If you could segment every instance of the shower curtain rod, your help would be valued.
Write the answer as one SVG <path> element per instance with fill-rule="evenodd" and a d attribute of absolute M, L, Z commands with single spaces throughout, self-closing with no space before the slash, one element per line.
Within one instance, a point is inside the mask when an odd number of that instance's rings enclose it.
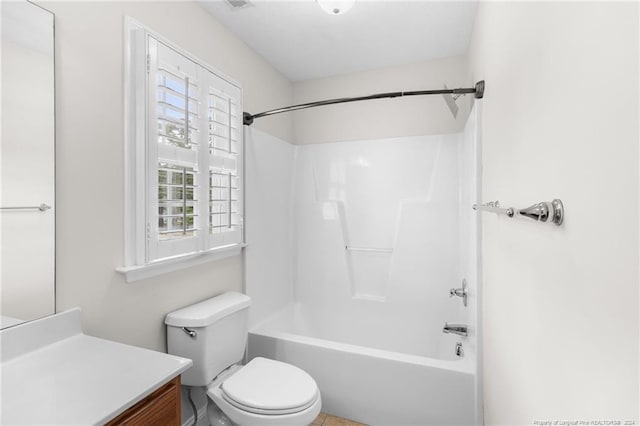
<path fill-rule="evenodd" d="M 473 88 L 466 88 L 446 89 L 432 90 L 412 91 L 392 92 L 382 93 L 358 97 L 333 99 L 313 102 L 296 105 L 270 110 L 255 114 L 251 114 L 247 112 L 243 112 L 243 124 L 249 126 L 253 123 L 255 119 L 277 114 L 304 109 L 328 105 L 352 102 L 386 98 L 392 98 L 408 96 L 430 95 L 445 94 L 456 94 L 460 95 L 469 94 L 474 94 L 474 98 L 479 99 L 483 98 L 485 84 L 483 80 L 477 82 Z"/>

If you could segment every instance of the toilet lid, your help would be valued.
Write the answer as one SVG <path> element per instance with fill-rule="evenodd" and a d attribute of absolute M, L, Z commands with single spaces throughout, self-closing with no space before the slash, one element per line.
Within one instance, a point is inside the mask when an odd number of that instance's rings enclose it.
<path fill-rule="evenodd" d="M 317 384 L 311 376 L 299 368 L 283 362 L 257 357 L 250 362 L 226 380 L 221 384 L 222 396 L 231 404 L 243 410 L 260 414 L 287 414 L 301 411 L 309 407 L 316 401 L 318 394 Z"/>

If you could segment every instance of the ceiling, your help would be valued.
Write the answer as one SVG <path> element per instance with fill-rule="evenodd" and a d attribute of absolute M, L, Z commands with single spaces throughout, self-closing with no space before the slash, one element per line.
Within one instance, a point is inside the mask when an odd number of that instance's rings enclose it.
<path fill-rule="evenodd" d="M 253 0 L 251 6 L 233 10 L 225 0 L 198 1 L 204 8 L 283 74 L 292 81 L 300 81 L 348 73 L 419 62 L 440 58 L 465 54 L 469 44 L 478 1 L 412 1 L 390 0 L 384 1 L 358 0 L 350 11 L 342 15 L 333 16 L 323 12 L 315 0 L 291 0 L 287 1 Z"/>

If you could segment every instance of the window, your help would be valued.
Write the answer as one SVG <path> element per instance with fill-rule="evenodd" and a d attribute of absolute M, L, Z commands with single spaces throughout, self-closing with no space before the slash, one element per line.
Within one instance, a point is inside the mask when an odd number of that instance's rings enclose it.
<path fill-rule="evenodd" d="M 125 250 L 126 266 L 117 270 L 126 274 L 129 281 L 221 257 L 238 254 L 243 244 L 243 156 L 241 88 L 235 83 L 215 72 L 209 67 L 129 18 L 126 25 L 127 51 L 127 69 L 125 77 L 126 165 Z"/>

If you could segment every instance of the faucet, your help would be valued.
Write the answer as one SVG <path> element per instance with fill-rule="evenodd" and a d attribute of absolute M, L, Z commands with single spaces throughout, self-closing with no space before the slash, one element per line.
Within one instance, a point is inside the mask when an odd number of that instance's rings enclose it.
<path fill-rule="evenodd" d="M 463 324 L 451 324 L 447 322 L 445 322 L 445 324 L 443 328 L 443 333 L 450 334 L 455 334 L 463 336 L 467 336 L 468 335 L 467 330 L 467 325 Z"/>

